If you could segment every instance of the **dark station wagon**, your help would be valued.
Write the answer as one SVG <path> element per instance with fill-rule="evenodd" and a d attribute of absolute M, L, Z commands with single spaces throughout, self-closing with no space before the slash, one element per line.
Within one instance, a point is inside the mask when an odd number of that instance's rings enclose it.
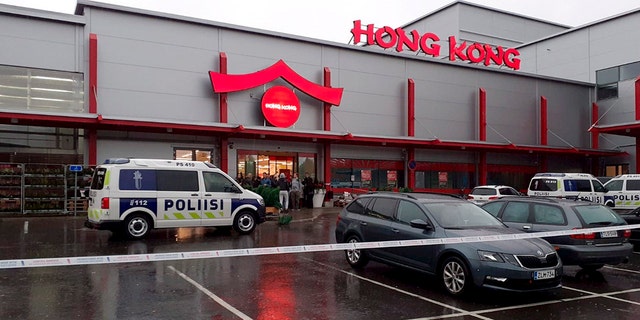
<path fill-rule="evenodd" d="M 440 284 L 450 295 L 461 295 L 476 287 L 522 292 L 554 289 L 561 286 L 562 264 L 553 247 L 545 240 L 533 238 L 527 239 L 505 240 L 397 247 L 383 247 L 346 250 L 346 260 L 354 268 L 362 268 L 371 260 L 407 268 L 436 275 Z M 359 196 L 341 211 L 338 217 L 335 234 L 338 243 L 351 243 L 424 239 L 438 239 L 502 235 L 522 232 L 507 227 L 500 221 L 476 205 L 458 197 L 436 194 L 373 193 Z"/>

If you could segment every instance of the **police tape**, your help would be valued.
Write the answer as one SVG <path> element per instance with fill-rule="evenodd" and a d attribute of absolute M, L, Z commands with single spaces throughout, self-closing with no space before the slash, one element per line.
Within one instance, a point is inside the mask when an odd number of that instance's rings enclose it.
<path fill-rule="evenodd" d="M 504 241 L 535 238 L 543 238 L 579 234 L 601 233 L 601 237 L 610 236 L 606 232 L 614 231 L 636 229 L 640 228 L 640 224 L 605 227 L 525 233 L 517 233 L 445 238 L 422 239 L 345 243 L 308 245 L 272 247 L 200 251 L 168 253 L 117 255 L 47 258 L 0 260 L 0 269 L 70 266 L 81 265 L 108 264 L 146 262 L 234 257 L 315 252 L 331 251 L 416 246 L 498 241 Z"/>

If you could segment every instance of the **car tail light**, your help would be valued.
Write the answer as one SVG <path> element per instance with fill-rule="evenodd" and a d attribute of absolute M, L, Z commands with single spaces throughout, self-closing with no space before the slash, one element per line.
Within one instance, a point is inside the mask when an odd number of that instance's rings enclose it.
<path fill-rule="evenodd" d="M 584 232 L 586 233 L 578 234 L 574 234 L 570 235 L 571 240 L 572 239 L 591 240 L 595 239 L 595 233 L 591 232 Z M 579 230 L 578 228 L 574 228 L 573 230 Z"/>
<path fill-rule="evenodd" d="M 474 199 L 474 196 L 472 195 L 467 195 L 466 199 L 467 198 L 469 200 Z"/>
<path fill-rule="evenodd" d="M 498 196 L 492 196 L 487 199 L 490 201 L 495 200 L 499 198 Z"/>
<path fill-rule="evenodd" d="M 109 198 L 107 197 L 101 199 L 101 209 L 109 209 Z"/>
<path fill-rule="evenodd" d="M 625 230 L 624 231 L 624 235 L 623 233 L 624 238 L 625 238 L 629 239 L 631 236 L 631 230 L 629 229 Z"/>

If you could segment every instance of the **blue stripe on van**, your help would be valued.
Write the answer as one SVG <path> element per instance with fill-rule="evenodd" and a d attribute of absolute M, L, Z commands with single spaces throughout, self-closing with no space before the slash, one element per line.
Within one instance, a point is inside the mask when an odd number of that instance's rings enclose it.
<path fill-rule="evenodd" d="M 135 207 L 139 208 L 141 207 L 146 208 L 153 212 L 153 213 L 157 215 L 157 198 L 120 198 L 120 210 L 119 214 L 122 215 L 126 211 L 130 209 Z"/>

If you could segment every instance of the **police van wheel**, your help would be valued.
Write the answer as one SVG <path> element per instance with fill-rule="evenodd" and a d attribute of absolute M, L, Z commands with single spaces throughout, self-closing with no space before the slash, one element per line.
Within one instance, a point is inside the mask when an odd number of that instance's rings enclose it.
<path fill-rule="evenodd" d="M 150 224 L 147 218 L 142 214 L 133 214 L 126 218 L 125 227 L 125 233 L 129 238 L 134 239 L 142 239 L 147 235 L 150 230 Z"/>
<path fill-rule="evenodd" d="M 241 234 L 249 234 L 255 229 L 256 225 L 256 220 L 254 215 L 250 212 L 246 211 L 242 211 L 235 216 L 233 227 L 235 231 Z"/>

